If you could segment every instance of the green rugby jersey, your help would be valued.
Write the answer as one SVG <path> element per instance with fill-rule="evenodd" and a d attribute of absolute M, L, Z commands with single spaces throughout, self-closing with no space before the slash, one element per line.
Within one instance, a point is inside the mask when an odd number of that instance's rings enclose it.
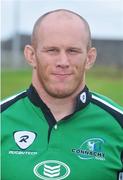
<path fill-rule="evenodd" d="M 64 118 L 57 122 L 50 110 L 38 95 L 34 87 L 31 85 L 28 90 L 12 97 L 2 103 L 2 145 L 2 180 L 36 180 L 40 179 L 45 180 L 59 180 L 63 179 L 70 180 L 123 180 L 123 117 L 123 112 L 119 106 L 103 96 L 90 92 L 86 86 L 78 96 L 76 100 L 76 105 L 74 113 Z"/>

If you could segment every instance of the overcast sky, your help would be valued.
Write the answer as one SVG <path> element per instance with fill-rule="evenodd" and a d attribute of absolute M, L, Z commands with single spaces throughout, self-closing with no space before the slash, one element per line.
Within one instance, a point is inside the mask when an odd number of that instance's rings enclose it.
<path fill-rule="evenodd" d="M 39 16 L 48 11 L 60 8 L 64 8 L 67 9 L 72 10 L 78 13 L 86 19 L 90 25 L 92 36 L 95 38 L 122 39 L 123 41 L 123 0 L 1 0 L 1 6 L 2 10 L 1 17 L 1 38 L 3 39 L 7 38 L 11 36 L 17 31 L 21 33 L 26 33 L 30 34 L 32 30 L 34 23 Z"/>

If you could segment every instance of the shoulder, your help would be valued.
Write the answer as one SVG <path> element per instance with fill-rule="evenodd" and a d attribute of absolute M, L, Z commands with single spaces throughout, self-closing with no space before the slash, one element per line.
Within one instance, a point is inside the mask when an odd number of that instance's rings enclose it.
<path fill-rule="evenodd" d="M 96 105 L 103 109 L 104 110 L 108 113 L 112 115 L 123 128 L 123 107 L 122 107 L 113 101 L 109 98 L 100 94 L 92 92 L 91 91 L 92 95 L 91 102 Z"/>
<path fill-rule="evenodd" d="M 1 108 L 1 112 L 5 111 L 7 109 L 13 105 L 20 100 L 26 97 L 27 95 L 26 89 L 25 91 L 19 93 L 9 97 L 4 100 L 0 102 Z"/>

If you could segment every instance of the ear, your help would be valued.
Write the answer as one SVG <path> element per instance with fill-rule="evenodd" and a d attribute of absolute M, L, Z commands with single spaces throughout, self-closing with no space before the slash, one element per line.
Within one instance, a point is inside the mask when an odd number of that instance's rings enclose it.
<path fill-rule="evenodd" d="M 87 70 L 91 68 L 95 62 L 97 54 L 96 49 L 97 48 L 90 48 L 87 54 L 87 57 L 85 69 Z"/>
<path fill-rule="evenodd" d="M 35 70 L 36 66 L 36 61 L 35 52 L 34 48 L 30 45 L 26 45 L 24 49 L 24 55 L 29 65 L 30 64 Z"/>

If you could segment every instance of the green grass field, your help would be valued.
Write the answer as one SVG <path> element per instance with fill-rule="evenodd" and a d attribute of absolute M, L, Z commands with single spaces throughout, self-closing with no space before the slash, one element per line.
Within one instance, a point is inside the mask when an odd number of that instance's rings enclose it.
<path fill-rule="evenodd" d="M 123 71 L 115 68 L 107 68 L 103 67 L 103 68 L 96 67 L 87 73 L 87 84 L 90 89 L 91 90 L 102 94 L 107 96 L 112 99 L 116 102 L 123 106 Z M 20 70 L 16 71 L 4 70 L 1 74 L 1 95 L 2 99 L 3 99 L 9 96 L 24 90 L 30 85 L 31 81 L 31 70 Z"/>

